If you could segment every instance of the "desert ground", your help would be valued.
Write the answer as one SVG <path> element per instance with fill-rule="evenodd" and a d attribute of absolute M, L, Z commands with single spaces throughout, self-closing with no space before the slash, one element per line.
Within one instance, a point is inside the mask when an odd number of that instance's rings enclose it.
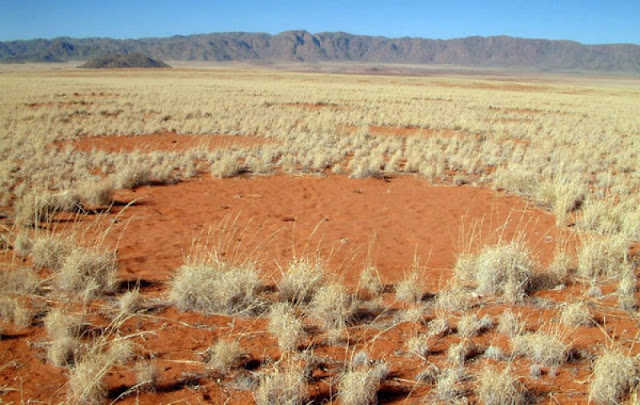
<path fill-rule="evenodd" d="M 640 79 L 633 77 L 411 68 L 349 67 L 311 72 L 289 67 L 178 64 L 172 69 L 85 70 L 68 65 L 3 65 L 0 74 L 0 403 L 215 403 L 226 404 L 513 403 L 637 403 L 640 377 L 638 290 L 640 214 Z"/>

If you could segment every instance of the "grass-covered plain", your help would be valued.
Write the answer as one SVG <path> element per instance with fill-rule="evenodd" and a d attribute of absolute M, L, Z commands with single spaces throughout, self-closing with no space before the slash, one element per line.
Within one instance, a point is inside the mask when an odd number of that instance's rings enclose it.
<path fill-rule="evenodd" d="M 449 401 L 467 400 L 488 403 L 618 401 L 637 398 L 638 363 L 637 256 L 640 225 L 640 84 L 636 78 L 486 73 L 410 76 L 307 73 L 240 67 L 202 67 L 165 70 L 2 69 L 0 76 L 0 242 L 2 271 L 0 275 L 0 391 L 7 401 L 132 402 L 299 403 L 333 401 L 345 403 Z"/>

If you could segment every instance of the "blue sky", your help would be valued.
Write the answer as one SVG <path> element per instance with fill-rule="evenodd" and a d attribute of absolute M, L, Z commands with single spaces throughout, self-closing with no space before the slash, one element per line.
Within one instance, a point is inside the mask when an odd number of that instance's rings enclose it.
<path fill-rule="evenodd" d="M 506 35 L 531 38 L 566 39 L 587 43 L 640 43 L 640 0 L 583 1 L 561 0 L 435 1 L 404 0 L 372 1 L 299 0 L 267 1 L 137 0 L 0 0 L 0 41 L 39 38 L 52 38 L 57 36 L 135 38 L 236 31 L 276 33 L 292 29 L 305 29 L 311 32 L 335 31 L 392 37 L 407 36 L 444 39 L 477 35 Z"/>

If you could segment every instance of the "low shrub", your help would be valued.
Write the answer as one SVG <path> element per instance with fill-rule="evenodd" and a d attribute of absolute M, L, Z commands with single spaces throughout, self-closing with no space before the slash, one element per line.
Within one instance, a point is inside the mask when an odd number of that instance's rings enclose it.
<path fill-rule="evenodd" d="M 240 265 L 234 265 L 220 259 L 217 255 L 213 255 L 211 259 L 200 263 L 196 262 L 185 264 L 179 268 L 170 285 L 170 297 L 176 304 L 180 310 L 193 310 L 206 313 L 214 313 L 237 314 L 255 309 L 257 305 L 257 293 L 262 284 L 261 280 L 253 264 L 247 263 Z"/>
<path fill-rule="evenodd" d="M 610 404 L 617 404 L 622 403 L 632 387 L 636 386 L 639 374 L 638 361 L 633 358 L 613 349 L 606 349 L 595 361 L 593 365 L 593 378 L 589 390 L 590 395 L 589 398 L 597 403 Z"/>
<path fill-rule="evenodd" d="M 345 327 L 351 318 L 353 313 L 352 306 L 352 298 L 341 284 L 333 283 L 320 287 L 317 291 L 310 304 L 310 312 L 315 318 L 319 320 L 323 328 L 328 329 L 341 329 Z"/>
<path fill-rule="evenodd" d="M 385 362 L 373 365 L 371 364 L 357 368 L 350 368 L 344 372 L 340 378 L 338 390 L 338 395 L 342 403 L 346 405 L 367 405 L 377 402 L 377 393 L 380 387 L 381 383 L 388 375 L 388 370 Z"/>
<path fill-rule="evenodd" d="M 476 392 L 481 403 L 488 405 L 513 405 L 524 404 L 526 400 L 521 382 L 513 375 L 512 370 L 508 367 L 500 371 L 491 366 L 486 366 L 478 373 L 476 387 Z"/>
<path fill-rule="evenodd" d="M 219 376 L 224 376 L 232 369 L 239 366 L 245 354 L 239 343 L 236 341 L 231 341 L 220 339 L 207 350 L 204 361 L 205 361 L 205 369 Z"/>
<path fill-rule="evenodd" d="M 325 265 L 320 259 L 313 261 L 307 258 L 299 258 L 291 261 L 277 286 L 282 298 L 294 304 L 305 304 L 311 301 L 316 292 L 325 280 Z"/>
<path fill-rule="evenodd" d="M 269 316 L 269 323 L 268 330 L 277 338 L 279 347 L 282 352 L 288 352 L 296 350 L 305 336 L 304 327 L 303 323 L 295 314 L 294 308 L 288 303 L 276 303 L 271 308 Z"/>
<path fill-rule="evenodd" d="M 64 291 L 80 293 L 85 299 L 89 299 L 111 290 L 115 286 L 117 279 L 116 275 L 117 271 L 117 261 L 115 253 L 111 252 L 103 252 L 91 249 L 79 248 L 75 248 L 66 256 L 62 265 L 57 273 L 57 283 L 60 289 Z"/>
<path fill-rule="evenodd" d="M 496 245 L 488 246 L 483 249 L 475 256 L 464 255 L 459 259 L 465 263 L 457 263 L 455 269 L 456 278 L 465 281 L 470 279 L 479 294 L 490 294 L 502 296 L 510 302 L 519 301 L 528 293 L 532 285 L 532 279 L 535 264 L 528 249 L 520 242 L 514 241 L 509 243 L 500 243 Z"/>
<path fill-rule="evenodd" d="M 254 399 L 258 405 L 285 405 L 304 404 L 308 396 L 304 373 L 299 369 L 294 367 L 288 370 L 282 370 L 275 368 L 269 372 L 263 373 L 260 377 L 259 384 L 254 394 Z"/>

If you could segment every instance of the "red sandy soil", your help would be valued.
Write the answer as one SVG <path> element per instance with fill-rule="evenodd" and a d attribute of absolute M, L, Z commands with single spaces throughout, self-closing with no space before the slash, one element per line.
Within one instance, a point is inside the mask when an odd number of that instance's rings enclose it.
<path fill-rule="evenodd" d="M 55 145 L 62 149 L 69 144 L 79 151 L 88 152 L 94 149 L 112 153 L 138 151 L 146 152 L 155 151 L 181 151 L 201 147 L 207 149 L 237 147 L 249 147 L 270 142 L 268 139 L 249 136 L 211 135 L 184 135 L 173 132 L 163 132 L 146 135 L 85 137 L 68 141 L 58 141 Z"/>
<path fill-rule="evenodd" d="M 111 238 L 119 240 L 118 253 L 123 274 L 163 281 L 180 265 L 194 237 L 204 236 L 210 228 L 221 238 L 226 256 L 249 253 L 260 260 L 266 270 L 274 270 L 277 263 L 284 265 L 293 256 L 314 255 L 318 249 L 331 263 L 331 267 L 345 277 L 350 286 L 357 277 L 370 250 L 372 259 L 380 269 L 384 282 L 397 282 L 416 256 L 430 269 L 429 285 L 434 289 L 447 280 L 457 252 L 463 249 L 461 241 L 471 236 L 464 233 L 477 223 L 484 242 L 501 237 L 507 240 L 521 232 L 543 264 L 548 261 L 560 233 L 553 216 L 535 209 L 520 198 L 477 188 L 433 186 L 423 179 L 408 177 L 395 178 L 391 180 L 307 177 L 278 176 L 273 177 L 218 179 L 202 179 L 164 187 L 145 187 L 117 193 L 117 199 L 123 203 L 138 199 L 136 204 L 123 210 L 118 219 L 127 226 L 123 232 L 112 232 Z M 230 228 L 224 235 L 218 235 L 221 225 Z"/>
<path fill-rule="evenodd" d="M 417 256 L 425 267 L 424 280 L 430 294 L 443 289 L 450 278 L 456 255 L 475 234 L 481 244 L 524 237 L 541 266 L 548 263 L 559 239 L 573 240 L 572 234 L 556 227 L 553 216 L 533 207 L 520 198 L 480 188 L 435 186 L 420 178 L 352 179 L 338 176 L 322 177 L 277 176 L 269 177 L 219 179 L 203 178 L 167 186 L 141 187 L 132 191 L 119 191 L 111 213 L 81 218 L 76 224 L 81 229 L 110 227 L 107 240 L 117 245 L 120 279 L 133 282 L 140 281 L 143 295 L 149 299 L 162 298 L 167 291 L 167 282 L 189 253 L 195 237 L 204 240 L 210 235 L 210 245 L 230 260 L 256 259 L 270 285 L 278 278 L 278 266 L 285 266 L 293 256 L 312 256 L 318 253 L 329 260 L 329 271 L 353 290 L 360 272 L 369 259 L 378 266 L 384 283 L 397 283 Z M 250 403 L 253 397 L 247 388 L 239 389 L 239 378 L 249 376 L 258 369 L 269 369 L 271 362 L 280 358 L 276 340 L 266 331 L 267 319 L 204 315 L 168 307 L 135 317 L 124 326 L 122 333 L 149 332 L 136 339 L 146 357 L 151 357 L 160 374 L 155 392 L 137 392 L 123 400 L 128 403 Z M 427 332 L 425 324 L 404 322 L 392 327 L 393 315 L 371 324 L 362 323 L 351 327 L 343 343 L 328 343 L 323 332 L 318 332 L 305 343 L 325 364 L 313 371 L 308 394 L 317 402 L 335 397 L 335 379 L 354 350 L 367 350 L 374 359 L 386 359 L 392 375 L 378 393 L 382 403 L 417 403 L 431 391 L 428 385 L 414 383 L 415 374 L 428 364 L 407 352 L 404 344 L 413 334 Z M 28 398 L 46 402 L 65 402 L 65 370 L 45 364 L 43 344 L 47 339 L 42 325 L 23 329 L 8 326 L 1 342 L 0 388 L 5 401 L 18 402 Z M 586 402 L 591 360 L 584 354 L 554 372 L 545 368 L 540 379 L 529 378 L 529 360 L 517 359 L 514 371 L 539 400 L 565 403 Z M 616 304 L 610 299 L 593 310 L 606 328 L 560 328 L 579 351 L 597 353 L 596 345 L 606 343 L 605 331 L 624 344 L 634 339 L 635 322 L 611 308 Z M 248 354 L 243 367 L 222 378 L 204 374 L 200 354 L 219 337 L 238 339 Z M 512 310 L 523 315 L 532 330 L 545 323 L 557 324 L 557 311 L 552 304 L 583 294 L 583 286 L 575 284 L 562 291 L 539 291 L 529 304 L 517 304 Z M 136 383 L 132 368 L 119 367 L 111 371 L 105 382 L 112 400 Z M 445 368 L 446 347 L 460 340 L 456 333 L 435 341 L 429 360 Z M 493 329 L 473 339 L 478 346 L 496 345 L 509 352 L 508 340 Z M 506 307 L 490 303 L 479 308 L 479 316 L 489 312 L 495 319 Z M 466 370 L 475 373 L 486 360 L 471 359 Z M 104 316 L 108 300 L 98 302 L 97 317 Z M 394 294 L 387 292 L 383 299 L 391 305 Z M 396 311 L 407 306 L 392 304 Z M 51 224 L 63 229 L 64 223 Z"/>

